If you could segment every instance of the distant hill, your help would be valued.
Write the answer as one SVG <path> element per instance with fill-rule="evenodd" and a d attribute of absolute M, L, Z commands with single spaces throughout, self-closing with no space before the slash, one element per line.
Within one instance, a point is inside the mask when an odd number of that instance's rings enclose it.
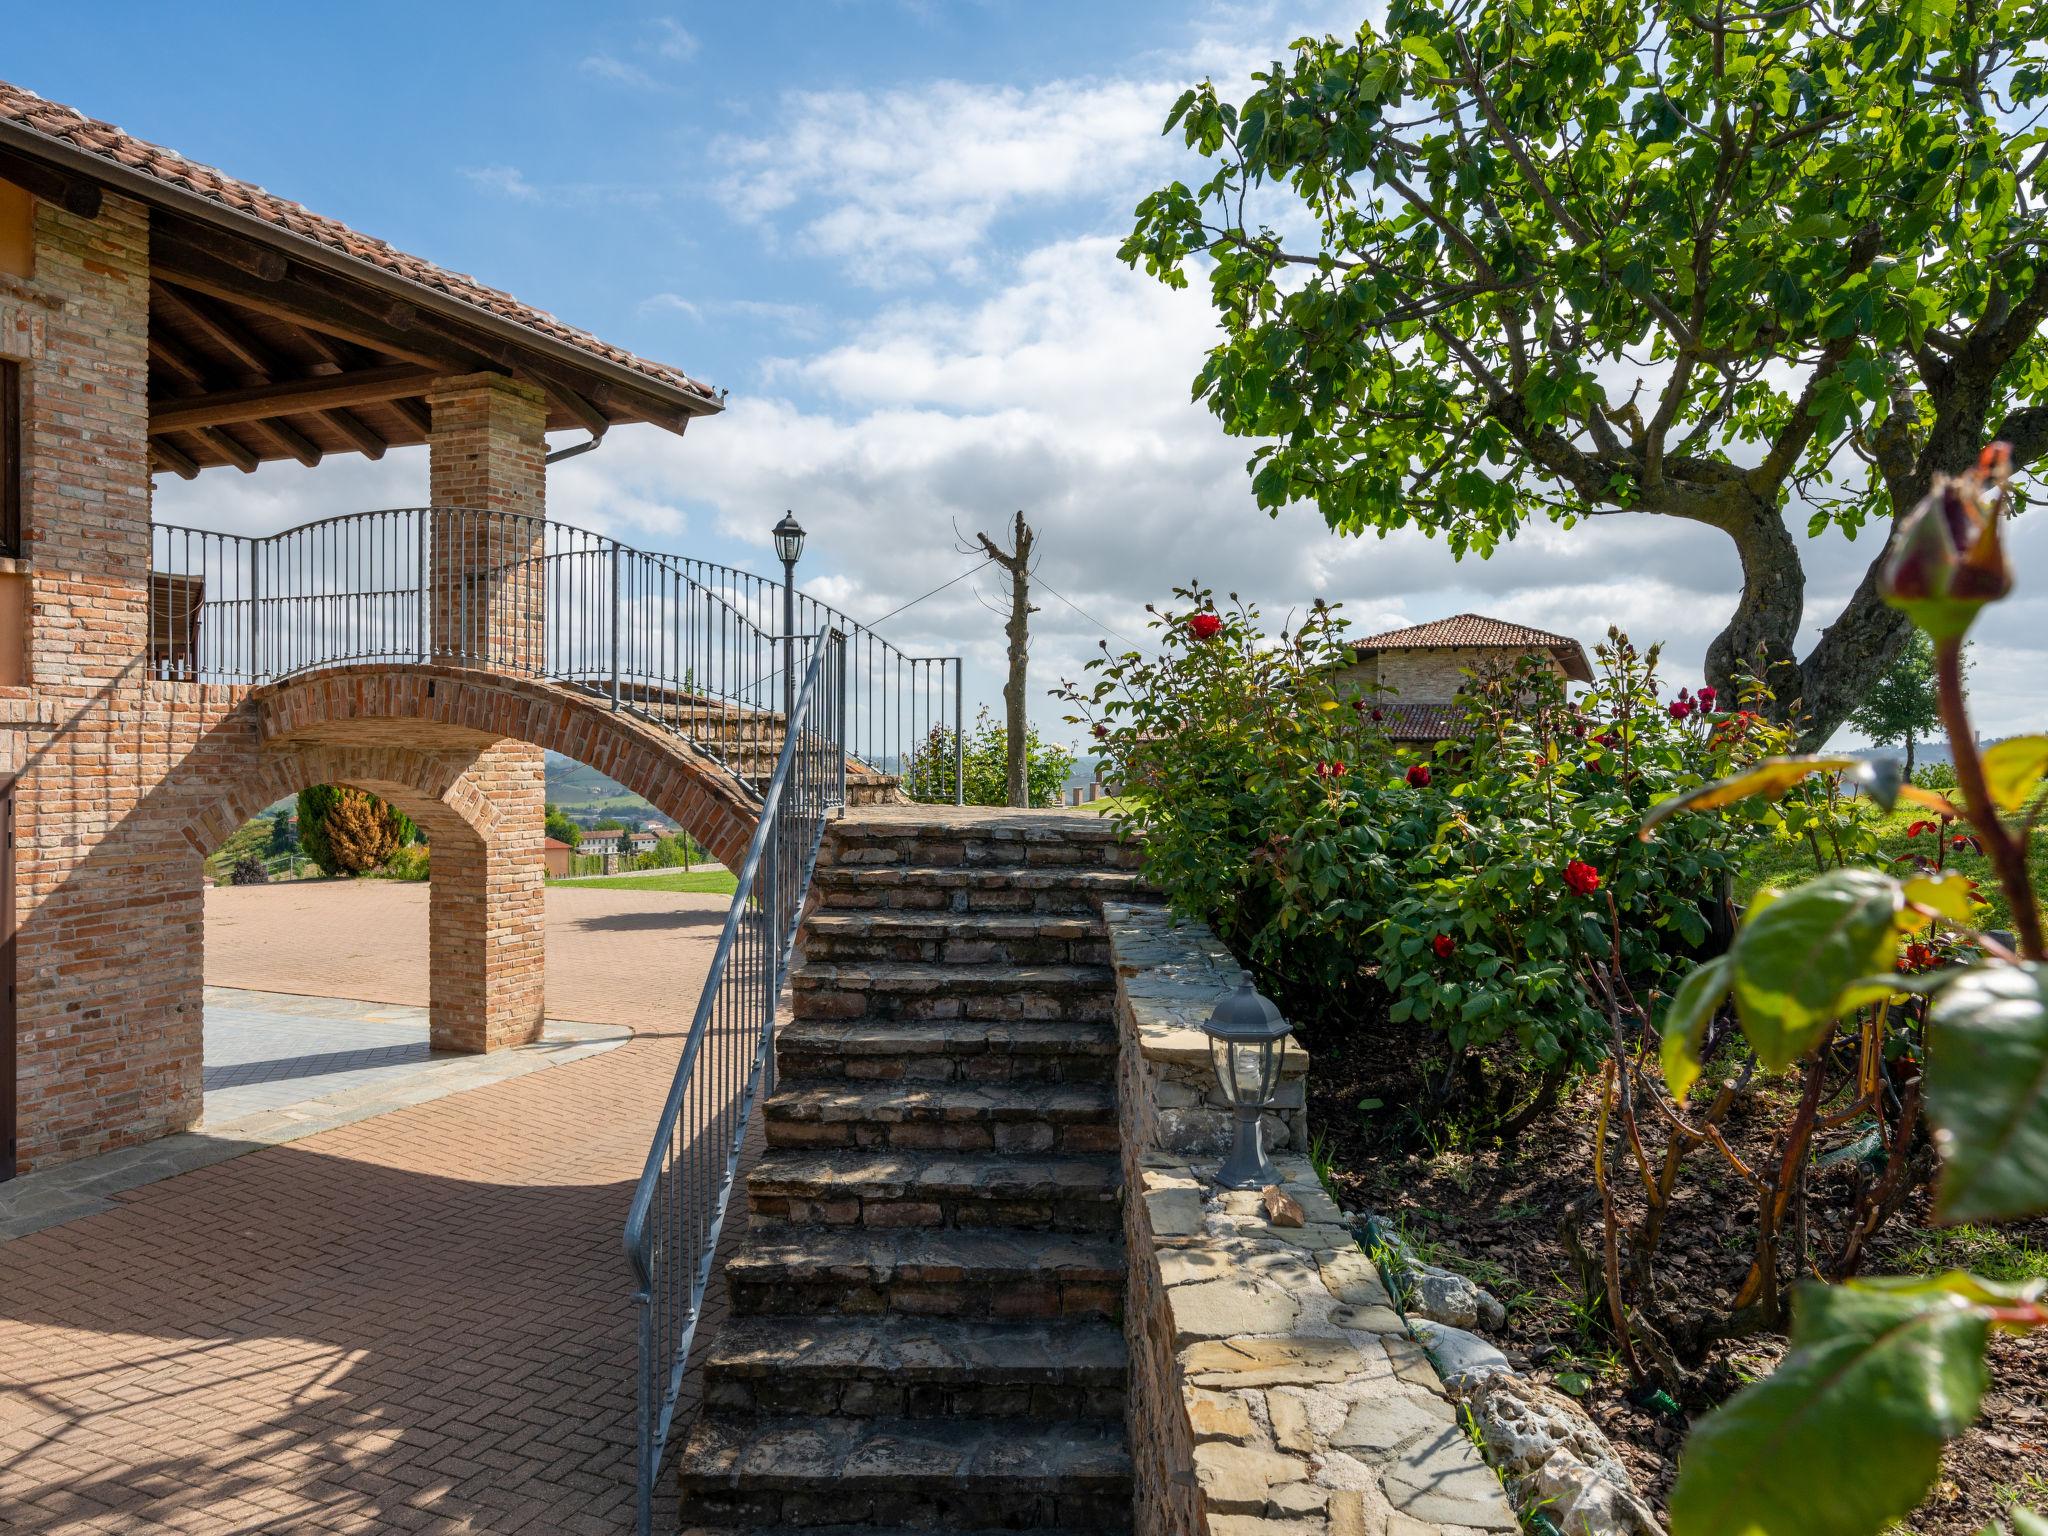
<path fill-rule="evenodd" d="M 570 819 L 583 824 L 602 816 L 614 817 L 630 826 L 662 818 L 650 803 L 591 767 L 550 750 L 545 755 L 545 798 L 560 807 Z"/>

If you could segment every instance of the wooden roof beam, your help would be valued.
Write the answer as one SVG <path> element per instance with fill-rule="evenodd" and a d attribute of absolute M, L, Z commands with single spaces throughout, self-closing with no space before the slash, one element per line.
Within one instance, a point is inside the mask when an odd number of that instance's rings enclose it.
<path fill-rule="evenodd" d="M 215 452 L 244 473 L 253 473 L 261 463 L 261 457 L 227 432 L 212 428 L 201 428 L 195 434 Z"/>
<path fill-rule="evenodd" d="M 538 377 L 538 381 L 549 399 L 570 413 L 589 431 L 594 439 L 602 439 L 612 424 L 609 417 L 573 389 L 546 377 Z"/>
<path fill-rule="evenodd" d="M 289 269 L 288 259 L 283 252 L 224 230 L 161 212 L 152 222 L 152 242 L 168 240 L 213 257 L 263 282 L 275 282 L 285 277 Z"/>
<path fill-rule="evenodd" d="M 321 412 L 322 419 L 347 438 L 366 456 L 372 460 L 381 459 L 388 446 L 386 439 L 348 410 L 337 408 Z"/>
<path fill-rule="evenodd" d="M 395 364 L 348 373 L 211 393 L 186 399 L 154 402 L 151 413 L 151 433 L 186 430 L 259 420 L 280 415 L 339 409 L 423 394 L 440 375 L 435 370 L 407 364 Z"/>
<path fill-rule="evenodd" d="M 382 354 L 449 372 L 472 371 L 481 364 L 477 356 L 392 322 L 407 306 L 389 304 L 360 307 L 294 274 L 276 283 L 255 283 L 218 259 L 171 241 L 152 248 L 152 270 L 168 283 L 361 346 Z"/>
<path fill-rule="evenodd" d="M 103 204 L 102 189 L 96 182 L 60 171 L 41 162 L 4 150 L 0 150 L 0 177 L 26 190 L 39 199 L 58 205 L 80 218 L 97 219 Z"/>
<path fill-rule="evenodd" d="M 160 466 L 168 469 L 187 480 L 196 479 L 201 467 L 167 437 L 152 437 L 149 442 L 149 452 Z"/>
<path fill-rule="evenodd" d="M 324 452 L 319 445 L 282 418 L 267 418 L 252 423 L 254 430 L 268 437 L 292 457 L 307 467 L 315 467 L 320 463 Z"/>

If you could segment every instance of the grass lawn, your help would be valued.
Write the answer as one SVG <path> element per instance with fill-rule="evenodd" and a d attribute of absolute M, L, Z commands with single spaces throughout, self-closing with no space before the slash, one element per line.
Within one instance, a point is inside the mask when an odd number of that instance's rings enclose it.
<path fill-rule="evenodd" d="M 709 894 L 730 896 L 736 889 L 736 877 L 728 870 L 720 868 L 689 871 L 677 870 L 645 872 L 617 876 L 576 879 L 549 879 L 547 885 L 576 888 Z"/>
<path fill-rule="evenodd" d="M 1804 842 L 1775 843 L 1753 853 L 1736 887 L 1736 898 L 1744 902 L 1761 886 L 1794 884 L 1817 873 L 1812 851 Z M 1903 807 L 1889 815 L 1878 814 L 1873 806 L 1868 812 L 1882 858 L 1916 853 L 1932 861 L 1936 852 L 1933 835 L 1924 832 L 1917 840 L 1905 835 L 1912 823 L 1929 819 L 1927 812 Z M 1977 880 L 1980 893 L 1992 903 L 1980 926 L 1988 928 L 2010 928 L 2012 915 L 1993 875 L 1987 858 L 1968 849 L 1949 849 L 1946 868 Z M 2048 837 L 2037 836 L 2031 841 L 2029 864 L 2031 882 L 2038 895 L 2048 899 Z M 1949 829 L 1952 836 L 1966 829 L 1958 822 Z M 1905 872 L 1907 865 L 1889 865 L 1895 872 Z"/>

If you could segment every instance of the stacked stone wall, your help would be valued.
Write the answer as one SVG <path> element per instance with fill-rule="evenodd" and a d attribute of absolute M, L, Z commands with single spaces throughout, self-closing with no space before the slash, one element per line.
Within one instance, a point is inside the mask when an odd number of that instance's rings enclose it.
<path fill-rule="evenodd" d="M 1119 1092 L 1125 1180 L 1126 1308 L 1136 1536 L 1456 1536 L 1518 1529 L 1497 1479 L 1474 1450 L 1428 1359 L 1390 1303 L 1378 1270 L 1304 1157 L 1306 1111 L 1288 1107 L 1268 1122 L 1278 1182 L 1270 1191 L 1224 1192 L 1213 1183 L 1230 1118 L 1190 1077 L 1201 1022 L 1242 974 L 1206 929 L 1176 923 L 1163 908 L 1107 902 L 1103 910 L 1118 982 Z M 1291 1045 L 1282 1073 L 1297 1105 L 1309 1058 Z"/>

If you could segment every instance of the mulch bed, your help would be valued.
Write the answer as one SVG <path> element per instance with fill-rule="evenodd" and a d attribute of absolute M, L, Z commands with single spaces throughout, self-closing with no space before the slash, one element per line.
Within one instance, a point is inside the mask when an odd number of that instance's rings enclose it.
<path fill-rule="evenodd" d="M 1537 1379 L 1588 1377 L 1581 1401 L 1612 1441 L 1645 1496 L 1663 1508 L 1686 1433 L 1685 1419 L 1636 1406 L 1602 1313 L 1589 1317 L 1576 1286 L 1561 1221 L 1566 1205 L 1591 1191 L 1597 1089 L 1585 1083 L 1509 1147 L 1425 1141 L 1398 1106 L 1419 1101 L 1418 1042 L 1399 1027 L 1377 1024 L 1350 1030 L 1344 1038 L 1311 1037 L 1310 1123 L 1329 1151 L 1342 1204 L 1397 1219 L 1433 1260 L 1466 1271 L 1510 1306 L 1506 1336 L 1494 1340 Z M 1991 1386 L 1979 1424 L 1949 1447 L 1936 1491 L 1905 1526 L 1917 1536 L 1973 1536 L 2015 1500 L 2048 1511 L 2048 1335 L 1993 1340 Z M 1704 1151 L 1689 1165 L 1662 1249 L 1661 1272 L 1681 1294 L 1727 1298 L 1748 1268 L 1755 1208 L 1732 1178 L 1716 1185 L 1719 1159 Z M 1774 1365 L 1786 1346 L 1782 1335 L 1760 1335 L 1715 1347 L 1680 1403 L 1687 1415 L 1697 1416 Z M 1865 1274 L 1894 1273 L 1927 1224 L 1925 1196 L 1890 1223 L 1873 1248 Z M 1745 1158 L 1765 1152 L 1782 1119 L 1760 1114 L 1730 1124 L 1730 1140 Z M 2011 1229 L 2048 1247 L 2048 1219 Z M 1379 1099 L 1383 1106 L 1361 1115 L 1361 1099 Z"/>

